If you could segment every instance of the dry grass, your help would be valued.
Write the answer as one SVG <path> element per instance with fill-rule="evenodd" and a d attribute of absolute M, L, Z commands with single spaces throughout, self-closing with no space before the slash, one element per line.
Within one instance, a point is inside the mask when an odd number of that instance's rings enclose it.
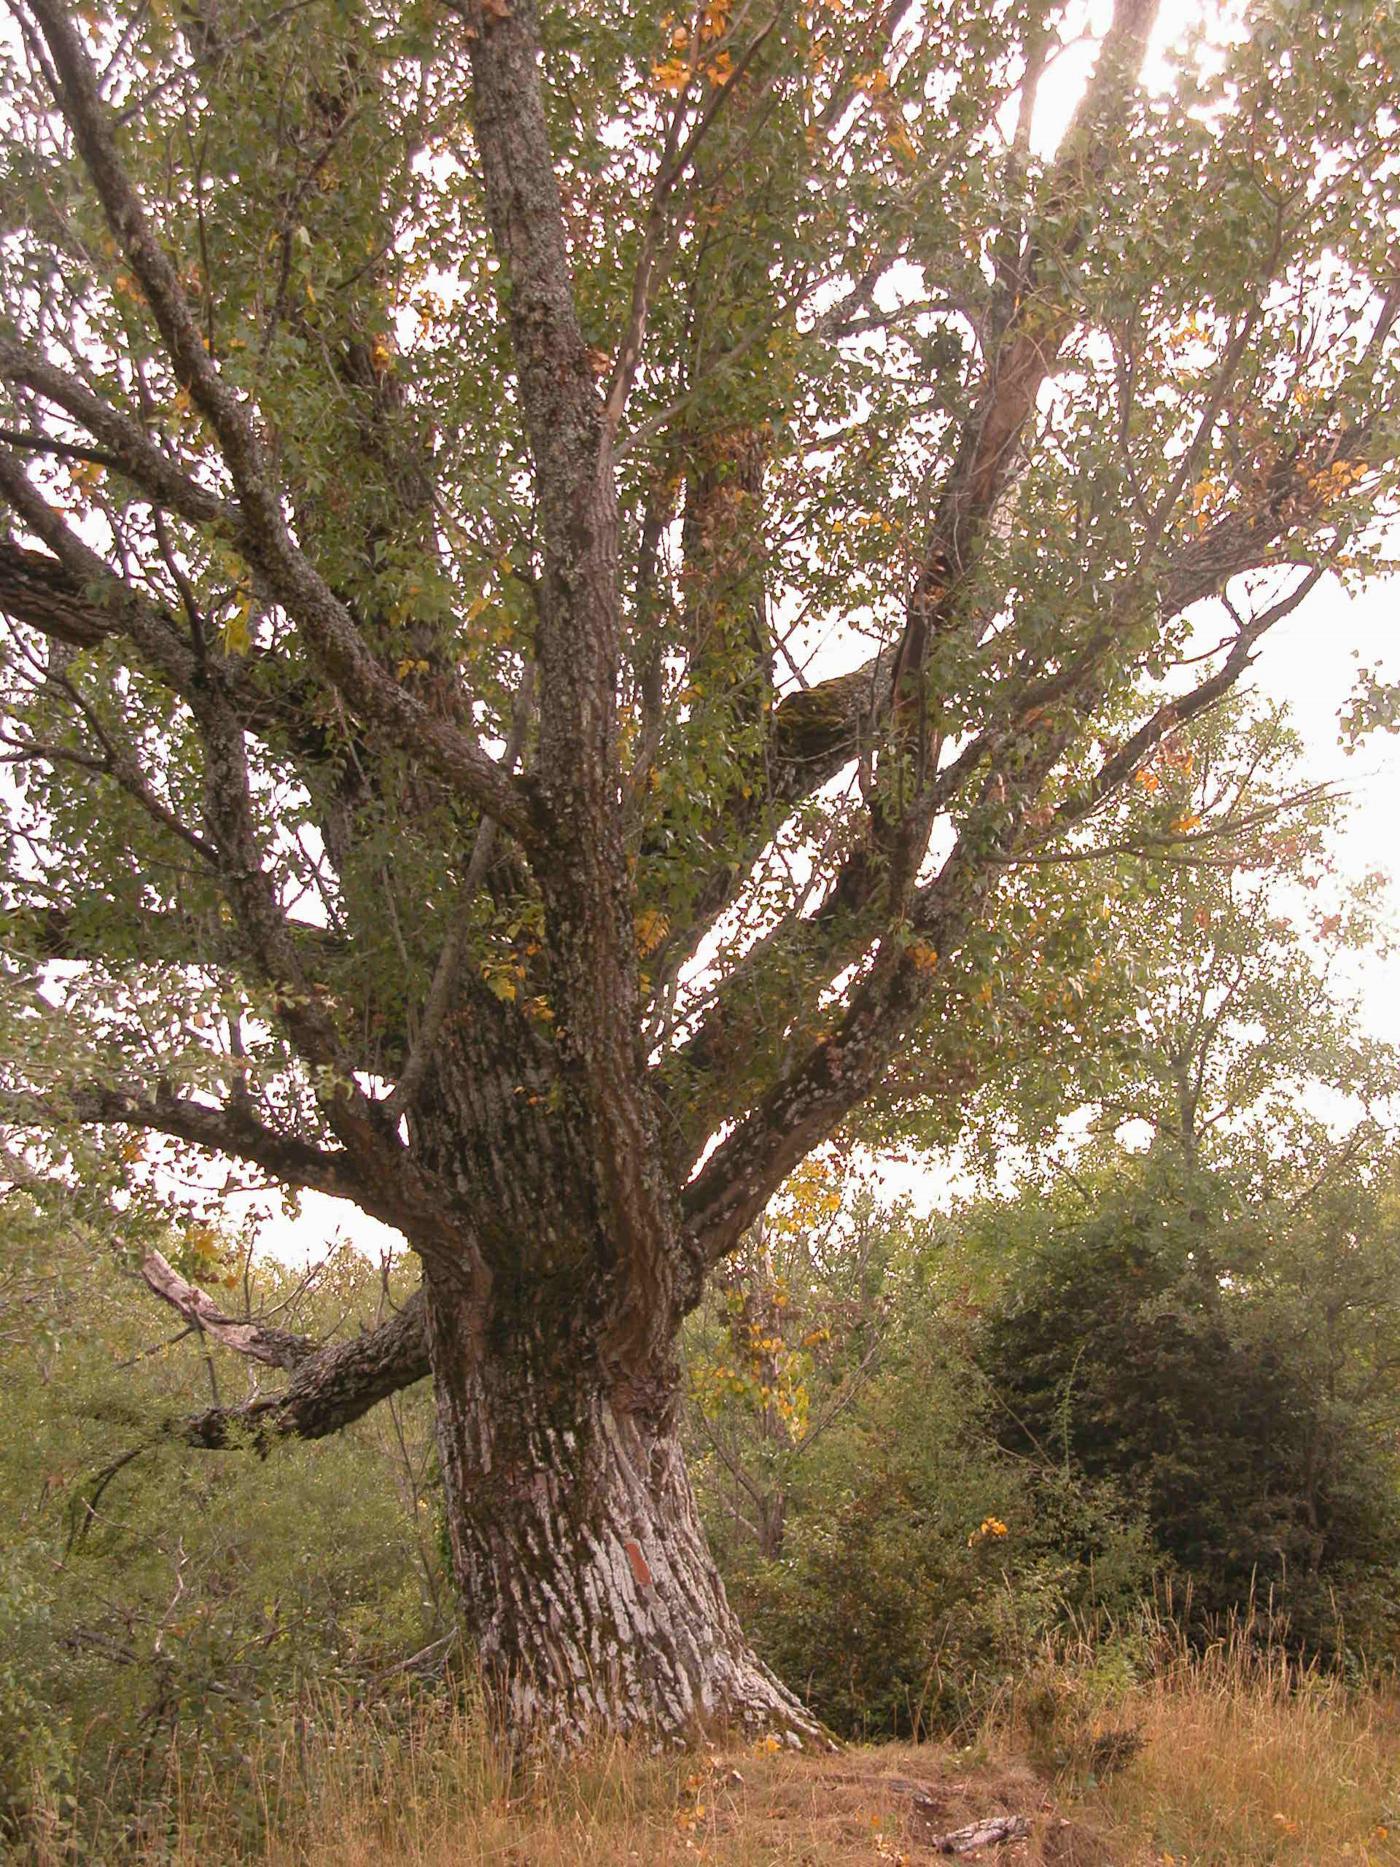
<path fill-rule="evenodd" d="M 1267 1863 L 1322 1867 L 1344 1862 L 1370 1867 L 1400 1863 L 1400 1700 L 1390 1691 L 1354 1692 L 1233 1641 L 1189 1664 L 1176 1664 L 1122 1697 L 1112 1715 L 1143 1739 L 1137 1760 L 1098 1787 L 1082 1789 L 1076 1804 L 1110 1842 L 1114 1859 L 1128 1866 L 1174 1862 L 1179 1867 L 1255 1867 Z"/>
<path fill-rule="evenodd" d="M 997 1859 L 1023 1867 L 1107 1867 L 1112 1857 L 1051 1807 L 1044 1785 L 1026 1766 L 927 1746 L 864 1748 L 826 1757 L 797 1754 L 775 1746 L 662 1759 L 620 1751 L 512 1776 L 483 1753 L 476 1721 L 454 1716 L 419 1722 L 393 1735 L 354 1720 L 320 1733 L 309 1748 L 267 1756 L 262 1765 L 266 1838 L 241 1846 L 232 1798 L 211 1784 L 183 1784 L 173 1821 L 134 1858 L 180 1867 L 249 1861 L 279 1867 L 462 1867 L 482 1862 L 524 1867 L 590 1867 L 637 1861 L 652 1867 L 829 1867 L 931 1858 L 932 1836 L 995 1813 L 1029 1814 L 1033 1837 L 998 1851 Z M 38 1856 L 44 1867 L 71 1857 L 59 1851 Z"/>
<path fill-rule="evenodd" d="M 1105 1686 L 1101 1669 L 1047 1664 L 1010 1696 L 995 1726 L 971 1749 L 883 1746 L 816 1758 L 767 1747 L 688 1758 L 648 1758 L 618 1750 L 572 1764 L 514 1772 L 482 1745 L 480 1720 L 464 1710 L 404 1716 L 322 1713 L 230 1775 L 202 1771 L 175 1784 L 157 1824 L 124 1858 L 191 1867 L 196 1863 L 263 1863 L 268 1867 L 454 1867 L 495 1862 L 521 1867 L 575 1867 L 635 1861 L 663 1867 L 706 1861 L 724 1867 L 817 1867 L 930 1859 L 933 1834 L 1002 1812 L 1030 1816 L 1031 1837 L 977 1857 L 1013 1867 L 1333 1867 L 1400 1867 L 1400 1701 L 1379 1692 L 1347 1693 L 1237 1639 L 1200 1659 L 1171 1658 L 1145 1683 Z M 39 1867 L 114 1855 L 61 1844 L 56 1832 L 32 1854 Z"/>

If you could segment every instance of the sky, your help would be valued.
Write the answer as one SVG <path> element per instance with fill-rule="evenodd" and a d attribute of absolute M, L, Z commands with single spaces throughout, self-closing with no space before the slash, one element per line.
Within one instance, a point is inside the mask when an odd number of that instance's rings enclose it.
<path fill-rule="evenodd" d="M 1349 697 L 1359 666 L 1376 667 L 1391 681 L 1400 677 L 1400 577 L 1390 577 L 1351 597 L 1324 583 L 1268 640 L 1258 662 L 1254 689 L 1266 699 L 1286 704 L 1306 748 L 1302 779 L 1333 784 L 1345 793 L 1350 807 L 1347 822 L 1332 854 L 1340 875 L 1358 879 L 1374 869 L 1388 872 L 1387 916 L 1400 931 L 1400 736 L 1373 734 L 1352 754 L 1341 747 L 1337 716 Z M 1370 1035 L 1400 1044 L 1400 963 L 1364 955 L 1356 970 Z"/>

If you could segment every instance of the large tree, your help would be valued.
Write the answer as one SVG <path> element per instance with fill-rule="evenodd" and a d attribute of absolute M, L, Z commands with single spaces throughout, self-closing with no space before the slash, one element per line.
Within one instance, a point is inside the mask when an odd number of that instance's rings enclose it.
<path fill-rule="evenodd" d="M 998 928 L 1023 866 L 1083 845 L 1107 801 L 1245 673 L 1265 633 L 1327 575 L 1366 575 L 1395 480 L 1397 275 L 1393 89 L 1400 25 L 1388 7 L 1264 0 L 1164 61 L 1153 0 L 1076 5 L 712 4 L 667 15 L 645 3 L 537 9 L 535 0 L 12 1 L 4 67 L 0 479 L 10 841 L 5 1119 L 72 1176 L 125 1175 L 135 1204 L 179 1196 L 156 1136 L 283 1184 L 343 1196 L 400 1231 L 422 1265 L 422 1295 L 382 1329 L 326 1350 L 247 1325 L 229 1345 L 291 1369 L 285 1392 L 181 1425 L 195 1444 L 326 1432 L 431 1370 L 453 1560 L 466 1618 L 509 1721 L 566 1740 L 594 1726 L 677 1734 L 727 1720 L 812 1728 L 745 1646 L 703 1542 L 676 1437 L 676 1333 L 705 1283 L 792 1168 L 901 1069 L 954 1106 L 992 1060 L 967 1011 L 995 991 Z M 152 1262 L 172 1302 L 213 1305 Z"/>

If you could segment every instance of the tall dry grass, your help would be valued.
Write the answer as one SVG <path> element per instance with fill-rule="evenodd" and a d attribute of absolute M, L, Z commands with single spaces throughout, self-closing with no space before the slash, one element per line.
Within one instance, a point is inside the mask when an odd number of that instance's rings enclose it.
<path fill-rule="evenodd" d="M 258 1862 L 270 1867 L 443 1867 L 480 1861 L 564 1867 L 620 1862 L 769 1867 L 926 1859 L 935 1833 L 996 1812 L 1029 1814 L 1033 1833 L 999 1858 L 1044 1867 L 1400 1867 L 1400 1697 L 1381 1687 L 1349 1688 L 1291 1660 L 1244 1622 L 1203 1653 L 1189 1651 L 1161 1624 L 1150 1666 L 1094 1646 L 1043 1654 L 970 1746 L 863 1747 L 832 1757 L 797 1757 L 774 1746 L 708 1755 L 652 1757 L 616 1746 L 561 1766 L 504 1757 L 485 1742 L 479 1709 L 468 1703 L 366 1709 L 315 1699 L 231 1765 L 173 1756 L 163 1791 L 139 1826 L 120 1827 L 95 1806 L 66 1817 L 41 1809 L 28 1856 L 39 1867 L 124 1859 L 186 1867 Z"/>
<path fill-rule="evenodd" d="M 1100 1711 L 1099 1718 L 1136 1735 L 1141 1745 L 1131 1765 L 1090 1783 L 1081 1771 L 1076 1803 L 1126 1862 L 1174 1863 L 1180 1867 L 1246 1867 L 1275 1862 L 1311 1867 L 1400 1863 L 1400 1697 L 1391 1681 L 1352 1688 L 1257 1639 L 1247 1620 L 1202 1652 L 1177 1651 Z"/>

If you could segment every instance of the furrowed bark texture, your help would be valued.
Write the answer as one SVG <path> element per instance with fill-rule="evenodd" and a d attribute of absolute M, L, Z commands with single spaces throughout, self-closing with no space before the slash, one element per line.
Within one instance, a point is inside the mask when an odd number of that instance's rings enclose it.
<path fill-rule="evenodd" d="M 538 77 L 540 51 L 534 6 L 521 0 L 506 15 L 477 5 L 467 8 L 479 147 L 488 218 L 509 278 L 508 313 L 525 425 L 539 494 L 543 565 L 536 644 L 540 680 L 535 832 L 541 854 L 535 868 L 543 902 L 564 1083 L 591 1161 L 586 1190 L 612 1272 L 614 1300 L 603 1324 L 618 1373 L 645 1387 L 653 1358 L 670 1353 L 679 1225 L 658 1142 L 656 1110 L 646 1080 L 638 1017 L 638 975 L 631 886 L 625 847 L 617 718 L 620 645 L 617 487 L 606 413 L 575 311 L 564 223 Z"/>
<path fill-rule="evenodd" d="M 470 1607 L 478 1652 L 504 1724 L 518 1738 L 544 1732 L 553 1744 L 576 1745 L 597 1729 L 687 1743 L 725 1729 L 778 1732 L 795 1742 L 824 1741 L 819 1725 L 756 1658 L 744 1638 L 706 1545 L 676 1431 L 675 1400 L 655 1414 L 617 1403 L 597 1356 L 596 1334 L 586 1324 L 534 1303 L 526 1315 L 495 1315 L 484 1342 L 473 1344 L 470 1308 L 434 1289 L 428 1303 L 439 1436 L 456 1581 Z"/>
<path fill-rule="evenodd" d="M 483 1216 L 474 1231 L 484 1274 L 473 1281 L 425 1260 L 426 1338 L 434 1379 L 437 1434 L 455 1578 L 499 1718 L 514 1740 L 570 1747 L 600 1729 L 683 1742 L 730 1725 L 816 1740 L 820 1728 L 749 1650 L 707 1549 L 677 1433 L 681 1379 L 674 1351 L 675 1307 L 652 1323 L 662 1347 L 620 1353 L 617 1317 L 628 1309 L 624 1265 L 595 1191 L 590 1131 L 547 1105 L 547 1051 L 540 1049 L 540 1075 L 516 1080 L 499 1066 L 501 1031 L 520 1015 L 502 1005 L 447 1035 L 411 1120 L 415 1146 L 432 1171 Z"/>
<path fill-rule="evenodd" d="M 297 1354 L 292 1378 L 286 1390 L 236 1407 L 215 1407 L 170 1425 L 169 1432 L 192 1445 L 216 1450 L 252 1446 L 264 1451 L 272 1440 L 287 1438 L 318 1439 L 338 1431 L 360 1418 L 378 1402 L 428 1376 L 430 1367 L 422 1298 L 416 1295 L 399 1314 L 374 1329 L 339 1343 Z M 256 1352 L 221 1335 L 215 1338 L 247 1355 Z M 247 1332 L 266 1341 L 267 1332 L 258 1328 Z M 157 1292 L 172 1302 L 169 1290 Z"/>

